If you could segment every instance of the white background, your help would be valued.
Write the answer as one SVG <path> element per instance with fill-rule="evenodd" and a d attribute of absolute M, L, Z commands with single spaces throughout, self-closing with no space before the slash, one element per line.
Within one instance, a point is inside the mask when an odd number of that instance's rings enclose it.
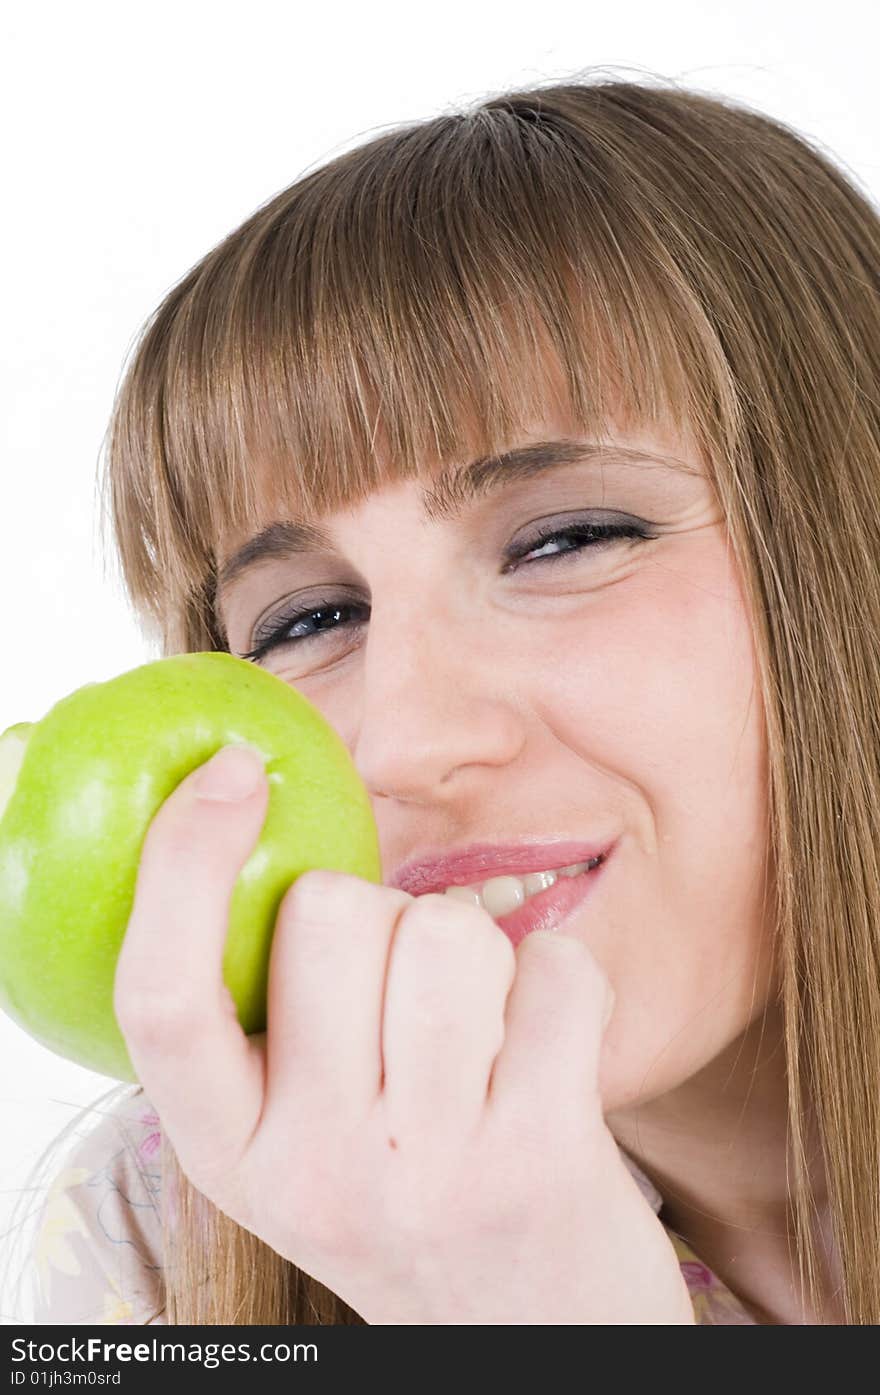
<path fill-rule="evenodd" d="M 16 721 L 37 720 L 68 692 L 158 657 L 141 636 L 117 578 L 113 557 L 100 550 L 95 485 L 99 452 L 124 360 L 143 321 L 186 270 L 255 208 L 306 170 L 387 128 L 469 103 L 504 88 L 567 77 L 596 64 L 626 78 L 654 75 L 745 100 L 817 140 L 880 203 L 880 154 L 876 63 L 880 26 L 874 7 L 850 0 L 831 4 L 630 0 L 626 4 L 473 2 L 423 7 L 377 0 L 369 5 L 250 3 L 44 4 L 5 6 L 0 24 L 0 114 L 4 136 L 2 400 L 2 483 L 0 487 L 0 732 Z M 50 1054 L 0 1013 L 0 1254 L 10 1243 L 11 1206 L 39 1152 L 70 1118 L 114 1083 Z M 2 1294 L 0 1322 L 24 1323 L 31 1313 Z"/>

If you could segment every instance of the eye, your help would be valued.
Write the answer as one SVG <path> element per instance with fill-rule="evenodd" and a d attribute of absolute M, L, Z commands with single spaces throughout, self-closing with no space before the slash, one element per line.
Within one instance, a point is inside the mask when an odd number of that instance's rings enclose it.
<path fill-rule="evenodd" d="M 320 598 L 311 607 L 291 611 L 275 617 L 255 636 L 257 643 L 252 651 L 240 656 L 258 663 L 269 650 L 282 645 L 307 645 L 322 635 L 336 631 L 343 625 L 351 625 L 350 615 L 363 617 L 359 624 L 369 617 L 370 607 L 365 605 Z M 308 626 L 315 627 L 309 631 Z"/>
<path fill-rule="evenodd" d="M 632 521 L 621 523 L 600 523 L 580 521 L 561 528 L 544 527 L 524 542 L 506 551 L 504 572 L 518 570 L 520 565 L 530 566 L 542 562 L 556 562 L 593 547 L 604 547 L 613 542 L 624 539 L 647 540 L 655 536 L 642 525 Z M 572 544 L 527 561 L 529 554 L 546 548 L 560 541 Z"/>

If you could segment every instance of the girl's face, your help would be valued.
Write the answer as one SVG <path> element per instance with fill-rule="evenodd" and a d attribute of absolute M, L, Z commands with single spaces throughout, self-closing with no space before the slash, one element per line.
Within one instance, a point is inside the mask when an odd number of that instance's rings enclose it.
<path fill-rule="evenodd" d="M 709 1063 L 760 1014 L 774 987 L 769 924 L 764 919 L 767 769 L 762 706 L 756 680 L 750 627 L 721 512 L 700 460 L 678 436 L 642 433 L 607 437 L 600 457 L 558 417 L 547 416 L 516 447 L 567 439 L 568 451 L 544 449 L 508 462 L 493 486 L 484 468 L 475 498 L 461 490 L 424 501 L 430 481 L 395 483 L 355 507 L 320 519 L 327 538 L 299 537 L 296 551 L 267 553 L 219 589 L 219 609 L 233 653 L 242 655 L 275 630 L 279 642 L 259 656 L 261 664 L 302 692 L 343 737 L 372 798 L 387 883 L 405 860 L 481 842 L 619 839 L 614 855 L 565 929 L 587 943 L 611 980 L 617 1000 L 603 1048 L 601 1090 L 606 1113 L 663 1095 Z M 644 535 L 590 544 L 567 530 L 588 524 L 624 526 Z M 246 538 L 224 538 L 220 556 L 228 561 Z M 646 452 L 649 459 L 619 458 L 613 446 Z"/>

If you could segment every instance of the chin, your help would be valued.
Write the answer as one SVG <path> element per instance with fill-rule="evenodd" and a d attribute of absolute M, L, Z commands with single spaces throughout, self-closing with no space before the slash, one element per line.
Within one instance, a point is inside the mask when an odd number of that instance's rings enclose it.
<path fill-rule="evenodd" d="M 639 1080 L 635 1074 L 631 1073 L 622 1074 L 611 1065 L 605 1064 L 605 1052 L 600 1063 L 599 1080 L 599 1095 L 602 1113 L 609 1121 L 611 1115 L 630 1109 L 645 1101 L 646 1097 L 640 1088 Z"/>
<path fill-rule="evenodd" d="M 674 1090 L 698 1071 L 704 1062 L 677 1058 L 652 1043 L 646 1043 L 642 1050 L 633 1050 L 633 1034 L 629 1033 L 626 1049 L 619 1047 L 613 1018 L 602 1044 L 599 1066 L 599 1093 L 603 1115 L 630 1110 L 653 1101 Z"/>

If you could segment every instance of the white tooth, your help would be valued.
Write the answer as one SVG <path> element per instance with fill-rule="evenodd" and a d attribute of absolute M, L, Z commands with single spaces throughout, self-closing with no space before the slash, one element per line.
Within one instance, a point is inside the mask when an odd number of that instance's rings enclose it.
<path fill-rule="evenodd" d="M 525 899 L 525 892 L 522 880 L 514 876 L 501 876 L 490 879 L 481 886 L 481 897 L 483 905 L 491 916 L 497 917 L 506 915 L 522 905 Z"/>
<path fill-rule="evenodd" d="M 573 864 L 559 870 L 559 876 L 574 877 L 586 871 L 589 863 L 585 861 L 579 863 Z"/>
<path fill-rule="evenodd" d="M 548 869 L 518 877 L 510 875 L 493 878 L 481 885 L 447 887 L 444 894 L 467 903 L 482 906 L 494 917 L 503 916 L 518 908 L 528 898 L 554 885 L 560 876 L 575 877 L 588 870 L 589 862 L 580 862 L 561 869 Z"/>
<path fill-rule="evenodd" d="M 455 900 L 459 900 L 469 904 L 480 906 L 481 902 L 479 888 L 468 886 L 453 885 L 447 888 L 443 894 Z"/>
<path fill-rule="evenodd" d="M 527 874 L 522 879 L 526 894 L 530 895 L 548 888 L 555 884 L 557 877 L 557 873 L 554 869 Z"/>

